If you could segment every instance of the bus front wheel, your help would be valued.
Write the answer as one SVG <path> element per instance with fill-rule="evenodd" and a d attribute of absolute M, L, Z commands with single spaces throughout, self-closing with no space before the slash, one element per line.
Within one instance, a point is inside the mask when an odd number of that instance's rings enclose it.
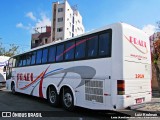
<path fill-rule="evenodd" d="M 74 109 L 74 101 L 73 94 L 71 90 L 67 88 L 65 89 L 64 87 L 62 97 L 62 103 L 64 108 L 69 111 L 73 111 Z"/>
<path fill-rule="evenodd" d="M 57 93 L 56 89 L 52 86 L 51 85 L 48 89 L 47 96 L 48 101 L 52 106 L 57 107 L 59 104 L 59 95 Z"/>

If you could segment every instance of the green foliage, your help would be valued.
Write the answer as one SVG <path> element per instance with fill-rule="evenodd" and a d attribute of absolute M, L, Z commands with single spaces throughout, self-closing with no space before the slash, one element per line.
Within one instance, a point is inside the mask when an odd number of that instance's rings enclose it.
<path fill-rule="evenodd" d="M 10 57 L 19 53 L 18 50 L 19 46 L 13 45 L 15 44 L 10 44 L 10 47 L 6 49 L 7 48 L 3 47 L 2 43 L 0 43 L 0 56 L 4 55 L 5 56 L 9 56 Z"/>

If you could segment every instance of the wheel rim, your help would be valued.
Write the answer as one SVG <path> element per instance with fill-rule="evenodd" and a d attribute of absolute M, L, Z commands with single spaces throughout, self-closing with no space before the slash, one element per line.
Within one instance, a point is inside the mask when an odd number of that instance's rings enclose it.
<path fill-rule="evenodd" d="M 55 103 L 56 99 L 56 95 L 55 91 L 50 91 L 49 96 L 49 98 L 51 103 Z"/>
<path fill-rule="evenodd" d="M 70 107 L 72 104 L 72 95 L 70 93 L 66 93 L 63 98 L 64 103 L 66 107 Z"/>

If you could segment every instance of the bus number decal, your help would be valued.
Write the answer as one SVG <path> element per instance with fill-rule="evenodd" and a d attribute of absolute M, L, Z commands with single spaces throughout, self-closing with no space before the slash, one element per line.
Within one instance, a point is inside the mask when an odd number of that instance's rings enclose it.
<path fill-rule="evenodd" d="M 144 78 L 144 74 L 135 74 L 135 78 Z"/>

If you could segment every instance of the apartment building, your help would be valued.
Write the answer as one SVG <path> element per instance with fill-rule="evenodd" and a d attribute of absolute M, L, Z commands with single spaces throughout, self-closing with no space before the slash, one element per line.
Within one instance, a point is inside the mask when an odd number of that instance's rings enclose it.
<path fill-rule="evenodd" d="M 42 45 L 47 44 L 52 42 L 51 37 L 51 27 L 49 26 L 45 26 L 45 30 L 46 28 L 45 32 L 39 32 L 32 34 L 31 39 L 31 49 Z"/>
<path fill-rule="evenodd" d="M 79 12 L 76 8 L 77 7 L 71 7 L 67 1 L 67 0 L 62 1 L 64 2 L 54 2 L 52 5 L 52 9 L 53 13 L 52 18 L 52 24 L 51 37 L 52 41 L 62 40 L 70 38 L 81 34 L 84 33 L 84 27 L 82 21 L 82 17 Z"/>

